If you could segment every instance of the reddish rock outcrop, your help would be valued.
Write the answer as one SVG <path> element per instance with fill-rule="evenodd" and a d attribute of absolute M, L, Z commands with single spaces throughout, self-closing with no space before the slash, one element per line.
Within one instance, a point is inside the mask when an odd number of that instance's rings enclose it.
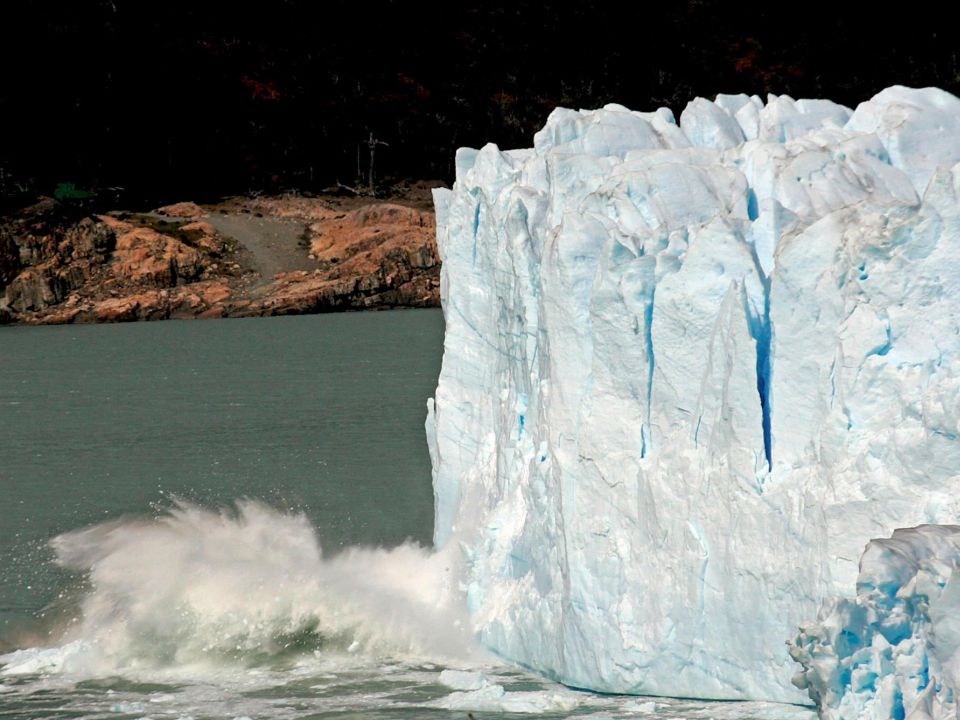
<path fill-rule="evenodd" d="M 192 202 L 181 202 L 165 206 L 157 209 L 158 214 L 174 218 L 197 218 L 205 215 L 205 211 L 199 206 Z"/>
<path fill-rule="evenodd" d="M 103 221 L 113 228 L 118 236 L 113 260 L 112 273 L 115 278 L 125 283 L 141 286 L 148 285 L 160 288 L 172 287 L 183 281 L 191 281 L 200 277 L 204 268 L 204 259 L 201 252 L 176 239 L 146 227 L 136 227 L 104 216 Z"/>
<path fill-rule="evenodd" d="M 217 233 L 215 228 L 210 223 L 201 221 L 195 221 L 184 225 L 179 229 L 184 233 L 192 234 L 196 245 L 202 250 L 214 256 L 221 256 L 227 249 L 227 245 L 223 239 Z"/>

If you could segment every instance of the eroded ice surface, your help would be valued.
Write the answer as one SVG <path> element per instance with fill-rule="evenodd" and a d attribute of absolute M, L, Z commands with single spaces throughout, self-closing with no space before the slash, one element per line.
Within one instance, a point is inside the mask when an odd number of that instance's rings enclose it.
<path fill-rule="evenodd" d="M 803 667 L 794 682 L 807 689 L 824 720 L 957 718 L 960 666 L 960 526 L 926 526 L 896 530 L 890 538 L 871 541 L 863 554 L 855 598 L 832 597 L 825 601 L 815 622 L 805 623 L 791 646 L 791 653 Z"/>
<path fill-rule="evenodd" d="M 641 114 L 614 105 L 595 111 L 555 110 L 529 150 L 460 150 L 454 190 L 435 192 L 446 334 L 442 374 L 427 420 L 436 495 L 436 544 L 462 548 L 469 607 L 483 643 L 501 656 L 580 688 L 689 697 L 807 701 L 789 681 L 795 670 L 784 642 L 827 596 L 852 588 L 865 542 L 907 525 L 956 522 L 960 508 L 960 166 L 960 100 L 939 90 L 894 87 L 852 111 L 828 101 L 728 96 L 691 102 L 677 124 L 669 110 Z"/>

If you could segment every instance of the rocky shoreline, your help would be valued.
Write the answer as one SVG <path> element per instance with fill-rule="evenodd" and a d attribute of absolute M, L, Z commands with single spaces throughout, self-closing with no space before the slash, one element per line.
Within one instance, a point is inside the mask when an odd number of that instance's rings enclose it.
<path fill-rule="evenodd" d="M 179 318 L 211 318 L 264 316 L 403 307 L 439 307 L 439 261 L 429 183 L 419 183 L 386 200 L 337 196 L 233 198 L 211 206 L 185 202 L 144 213 L 114 211 L 97 214 L 48 198 L 0 220 L 0 324 L 52 324 L 117 322 Z"/>

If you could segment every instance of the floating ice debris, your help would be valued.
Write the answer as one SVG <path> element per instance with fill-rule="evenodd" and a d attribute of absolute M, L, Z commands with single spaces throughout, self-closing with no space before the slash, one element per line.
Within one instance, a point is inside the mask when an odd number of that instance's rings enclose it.
<path fill-rule="evenodd" d="M 491 683 L 482 673 L 471 671 L 466 671 L 446 669 L 441 672 L 438 679 L 441 684 L 456 690 L 478 690 Z"/>
<path fill-rule="evenodd" d="M 450 710 L 524 713 L 569 712 L 580 704 L 574 693 L 555 691 L 506 691 L 502 685 L 486 685 L 478 690 L 463 692 L 455 692 L 437 701 L 434 706 Z"/>

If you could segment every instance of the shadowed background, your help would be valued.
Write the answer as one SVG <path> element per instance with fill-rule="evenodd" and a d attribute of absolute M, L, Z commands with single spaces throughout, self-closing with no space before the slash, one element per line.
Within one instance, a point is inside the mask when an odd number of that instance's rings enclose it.
<path fill-rule="evenodd" d="M 0 196 L 49 193 L 61 182 L 92 189 L 122 187 L 128 201 L 156 202 L 189 197 L 203 200 L 235 192 L 323 189 L 336 181 L 353 186 L 367 171 L 369 133 L 389 145 L 377 147 L 377 178 L 452 178 L 454 149 L 493 141 L 504 147 L 527 146 L 554 106 L 594 107 L 615 101 L 640 110 L 667 104 L 677 115 L 691 97 L 721 92 L 786 93 L 796 98 L 825 96 L 852 106 L 890 84 L 937 85 L 955 93 L 960 89 L 960 54 L 945 7 L 912 9 L 896 17 L 885 16 L 874 6 L 815 2 L 790 7 L 758 1 L 685 0 L 673 3 L 635 3 L 629 10 L 590 0 L 571 6 L 558 2 L 452 2 L 442 6 L 424 3 L 284 0 L 246 9 L 237 4 L 106 0 L 9 3 L 0 12 L 0 118 Z"/>

